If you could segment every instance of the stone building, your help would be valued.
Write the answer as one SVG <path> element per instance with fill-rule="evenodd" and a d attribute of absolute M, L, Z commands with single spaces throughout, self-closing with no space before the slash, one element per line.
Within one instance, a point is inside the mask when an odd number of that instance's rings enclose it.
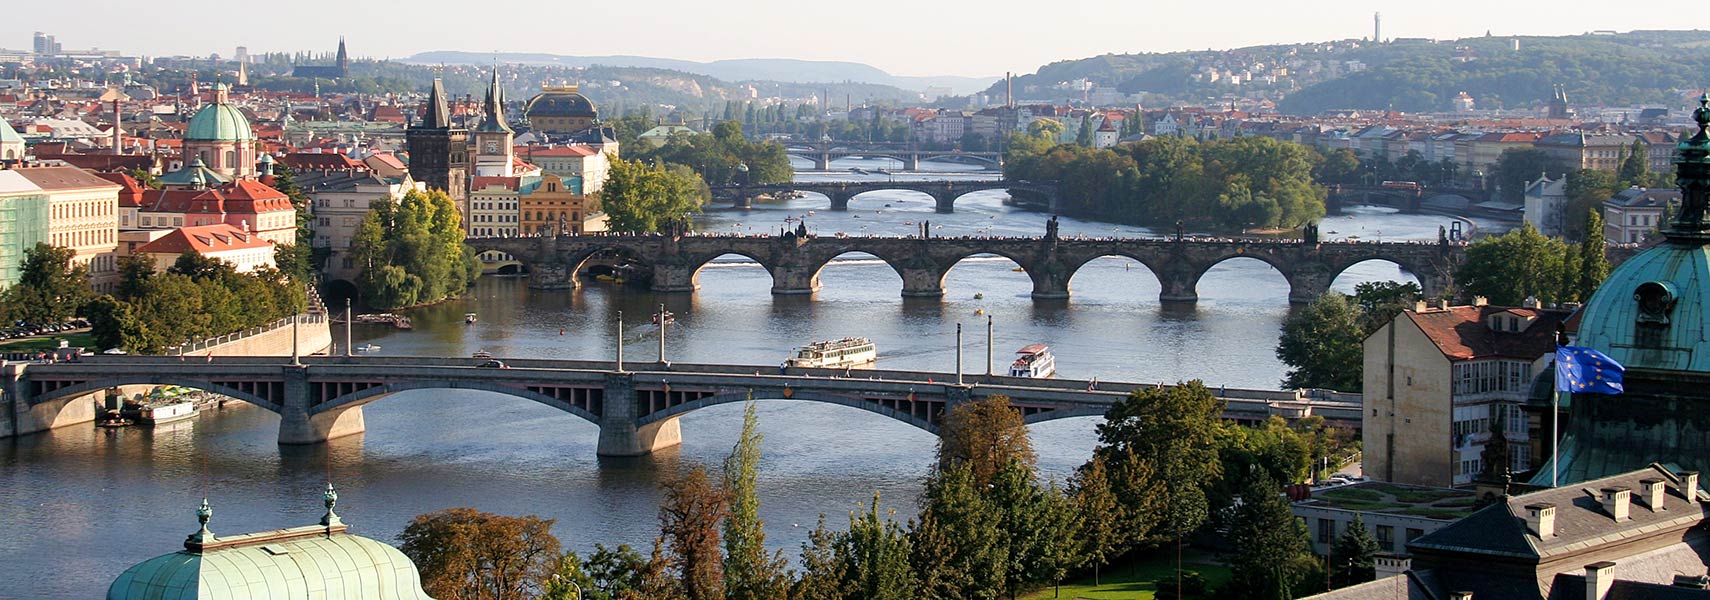
<path fill-rule="evenodd" d="M 117 268 L 119 194 L 121 186 L 76 167 L 32 167 L 0 171 L 0 195 L 11 207 L 0 207 L 0 214 L 11 212 L 20 222 L 0 225 L 0 232 L 9 227 L 18 232 L 20 242 L 34 235 L 38 241 L 70 249 L 74 252 L 73 263 L 88 266 L 91 286 L 98 292 L 108 292 L 117 282 Z M 0 271 L 9 270 L 7 255 L 15 254 L 16 260 L 23 261 L 22 252 L 35 244 L 18 248 L 1 240 Z M 45 226 L 34 233 L 22 232 L 21 228 Z M 40 206 L 26 206 L 17 202 L 34 203 Z"/>
<path fill-rule="evenodd" d="M 504 97 L 495 68 L 483 105 L 483 120 L 473 134 L 475 148 L 474 177 L 508 177 L 514 175 L 514 151 L 513 147 L 514 133 L 506 121 L 504 111 Z"/>
<path fill-rule="evenodd" d="M 579 92 L 578 85 L 561 86 L 543 85 L 541 92 L 529 100 L 525 106 L 524 113 L 532 130 L 558 134 L 572 134 L 588 130 L 597 124 L 598 112 L 593 102 Z"/>
<path fill-rule="evenodd" d="M 550 173 L 541 177 L 539 185 L 530 193 L 520 196 L 519 204 L 520 220 L 519 228 L 523 235 L 551 235 L 601 232 L 606 230 L 606 216 L 600 212 L 597 200 L 583 193 L 580 178 L 563 178 Z"/>
<path fill-rule="evenodd" d="M 213 102 L 200 110 L 189 122 L 182 141 L 182 151 L 186 160 L 196 159 L 227 180 L 256 177 L 256 138 L 246 117 L 229 101 L 227 87 L 223 84 L 216 84 Z"/>
<path fill-rule="evenodd" d="M 435 78 L 426 107 L 416 125 L 405 131 L 409 156 L 409 171 L 412 178 L 425 184 L 428 189 L 445 191 L 465 215 L 466 188 L 470 172 L 469 131 L 452 125 L 450 109 L 441 79 Z"/>

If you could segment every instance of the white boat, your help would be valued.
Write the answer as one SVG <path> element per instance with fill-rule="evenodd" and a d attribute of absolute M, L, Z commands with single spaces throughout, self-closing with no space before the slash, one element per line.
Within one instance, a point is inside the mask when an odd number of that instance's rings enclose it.
<path fill-rule="evenodd" d="M 378 345 L 370 343 L 355 348 L 357 352 L 362 352 L 367 353 L 376 352 L 382 348 Z"/>
<path fill-rule="evenodd" d="M 1009 376 L 1027 378 L 1049 378 L 1055 375 L 1055 360 L 1046 344 L 1031 344 L 1017 351 L 1018 357 L 1010 368 Z"/>
<path fill-rule="evenodd" d="M 140 421 L 155 425 L 188 419 L 193 417 L 197 414 L 198 410 L 193 402 L 185 401 L 163 404 L 159 404 L 143 406 L 140 410 Z"/>
<path fill-rule="evenodd" d="M 788 358 L 783 364 L 787 367 L 844 369 L 870 366 L 877 362 L 876 346 L 870 339 L 859 337 L 848 337 L 838 340 L 818 341 L 799 347 L 795 356 Z"/>
<path fill-rule="evenodd" d="M 465 324 L 473 324 L 477 322 L 478 318 L 477 314 L 473 312 L 464 314 Z"/>

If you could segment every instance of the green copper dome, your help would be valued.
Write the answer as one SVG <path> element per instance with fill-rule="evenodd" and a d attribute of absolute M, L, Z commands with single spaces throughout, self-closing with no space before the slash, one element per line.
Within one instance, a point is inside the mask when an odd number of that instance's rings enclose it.
<path fill-rule="evenodd" d="M 255 139 L 250 124 L 244 115 L 227 101 L 225 90 L 223 84 L 216 86 L 216 99 L 213 103 L 204 107 L 191 119 L 183 139 L 189 141 L 251 141 Z"/>

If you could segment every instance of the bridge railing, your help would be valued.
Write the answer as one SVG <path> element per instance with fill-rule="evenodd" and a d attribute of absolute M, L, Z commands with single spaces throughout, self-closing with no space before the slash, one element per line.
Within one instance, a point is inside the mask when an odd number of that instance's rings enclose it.
<path fill-rule="evenodd" d="M 293 326 L 293 319 L 297 319 L 304 324 L 319 324 L 327 321 L 328 317 L 323 305 L 318 308 L 312 304 L 308 311 L 276 320 L 262 325 L 223 335 L 190 342 L 171 348 L 181 354 L 196 352 L 251 337 L 273 332 Z"/>

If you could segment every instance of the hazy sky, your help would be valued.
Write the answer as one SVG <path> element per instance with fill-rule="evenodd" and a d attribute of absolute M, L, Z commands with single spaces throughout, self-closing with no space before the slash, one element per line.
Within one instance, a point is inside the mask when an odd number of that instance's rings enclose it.
<path fill-rule="evenodd" d="M 1370 37 L 1373 11 L 1383 12 L 1384 36 L 1450 38 L 1480 35 L 1575 34 L 1592 30 L 1679 29 L 1704 26 L 1706 22 L 1681 17 L 1701 12 L 1683 0 L 1620 5 L 1586 0 L 1439 0 L 1428 2 L 1329 0 L 1231 0 L 1203 2 L 1140 0 L 935 0 L 913 1 L 738 0 L 734 2 L 571 0 L 510 1 L 277 0 L 266 2 L 199 1 L 168 4 L 111 0 L 11 1 L 0 13 L 0 48 L 29 49 L 33 30 L 54 34 L 66 49 L 99 47 L 146 55 L 230 53 L 240 44 L 255 52 L 332 48 L 342 33 L 355 56 L 400 57 L 427 50 L 524 51 L 582 55 L 628 54 L 704 61 L 731 58 L 774 57 L 864 62 L 899 75 L 997 75 L 1006 71 L 1031 72 L 1047 62 L 1111 53 L 1238 47 L 1257 44 Z"/>

